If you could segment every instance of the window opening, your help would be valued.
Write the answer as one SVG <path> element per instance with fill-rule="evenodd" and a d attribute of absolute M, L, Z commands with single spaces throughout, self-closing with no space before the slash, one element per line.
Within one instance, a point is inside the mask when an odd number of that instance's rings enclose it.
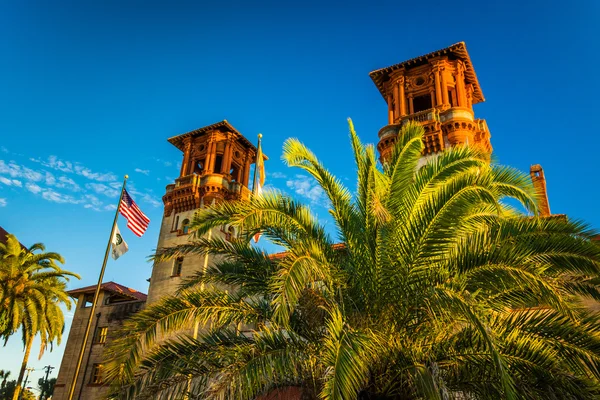
<path fill-rule="evenodd" d="M 103 364 L 93 364 L 92 374 L 91 379 L 91 384 L 102 384 L 103 382 Z"/>
<path fill-rule="evenodd" d="M 215 162 L 215 165 L 214 172 L 218 172 L 217 173 L 221 172 L 222 164 L 222 155 L 217 155 Z"/>
<path fill-rule="evenodd" d="M 432 101 L 431 96 L 430 94 L 426 94 L 424 95 L 418 96 L 413 98 L 413 112 L 416 113 L 432 108 Z"/>
<path fill-rule="evenodd" d="M 181 229 L 184 234 L 188 234 L 189 232 L 189 227 L 190 223 L 189 219 L 184 219 L 182 222 L 182 227 Z"/>
<path fill-rule="evenodd" d="M 101 344 L 107 343 L 106 342 L 106 340 L 108 331 L 108 327 L 98 327 L 96 333 L 94 343 Z"/>
<path fill-rule="evenodd" d="M 86 294 L 82 303 L 82 308 L 86 308 L 91 307 L 93 303 L 94 295 L 92 294 Z"/>
<path fill-rule="evenodd" d="M 178 258 L 174 261 L 173 270 L 172 276 L 180 276 L 182 271 L 183 259 L 182 257 Z"/>
<path fill-rule="evenodd" d="M 200 160 L 196 162 L 194 166 L 194 174 L 199 175 L 200 175 L 203 173 L 204 169 L 204 162 L 201 160 Z"/>

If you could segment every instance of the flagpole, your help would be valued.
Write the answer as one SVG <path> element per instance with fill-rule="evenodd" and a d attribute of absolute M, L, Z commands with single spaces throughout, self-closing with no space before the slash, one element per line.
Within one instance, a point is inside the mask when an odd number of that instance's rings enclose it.
<path fill-rule="evenodd" d="M 96 304 L 98 300 L 109 254 L 111 244 L 119 214 L 119 210 L 125 189 L 128 175 L 125 175 L 120 196 L 114 218 L 103 262 L 95 292 L 85 332 L 74 375 L 69 392 L 68 400 L 72 400 L 74 395 L 75 389 L 79 374 L 87 343 L 93 320 L 95 314 Z"/>
<path fill-rule="evenodd" d="M 256 184 L 257 178 L 257 173 L 259 149 L 261 149 L 261 141 L 262 135 L 260 132 L 258 135 L 257 155 L 257 156 L 255 160 L 255 167 L 253 175 L 253 180 L 252 195 L 256 194 L 255 193 Z"/>
<path fill-rule="evenodd" d="M 261 147 L 261 141 L 262 135 L 260 132 L 258 135 L 257 154 L 255 160 L 255 167 L 253 175 L 253 183 L 251 195 L 251 198 L 253 198 L 255 194 L 257 177 L 258 160 L 259 150 Z M 246 234 L 248 242 L 249 241 L 251 241 L 251 238 L 247 235 Z M 242 226 L 242 233 L 243 231 L 243 224 Z"/>

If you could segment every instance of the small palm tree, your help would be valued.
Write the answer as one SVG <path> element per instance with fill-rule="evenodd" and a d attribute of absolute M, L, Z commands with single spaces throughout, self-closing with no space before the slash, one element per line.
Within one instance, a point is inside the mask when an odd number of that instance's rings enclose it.
<path fill-rule="evenodd" d="M 225 202 L 197 213 L 192 224 L 194 238 L 189 244 L 158 250 L 156 261 L 189 255 L 213 255 L 211 268 L 188 279 L 176 294 L 151 305 L 128 321 L 111 347 L 108 374 L 115 384 L 114 397 L 131 398 L 148 394 L 162 398 L 254 399 L 280 387 L 299 386 L 305 397 L 327 399 L 468 399 L 561 398 L 584 399 L 600 396 L 600 321 L 581 303 L 581 295 L 600 299 L 597 283 L 600 270 L 600 247 L 591 240 L 596 233 L 580 223 L 560 218 L 538 218 L 535 193 L 527 176 L 510 168 L 490 164 L 486 155 L 471 146 L 452 148 L 423 163 L 423 128 L 416 124 L 407 124 L 399 136 L 393 153 L 382 167 L 377 164 L 374 146 L 363 146 L 351 125 L 351 139 L 358 174 L 356 195 L 352 195 L 299 141 L 290 138 L 284 146 L 284 161 L 313 175 L 328 197 L 336 231 L 334 240 L 306 206 L 276 192 L 244 202 Z M 285 254 L 271 257 L 250 245 L 249 238 L 257 233 L 285 249 Z M 243 231 L 242 240 L 232 242 L 204 236 L 207 232 L 228 223 Z M 514 198 L 528 211 L 527 215 L 501 202 L 506 198 Z M 207 327 L 197 338 L 188 334 L 195 323 Z"/>
<path fill-rule="evenodd" d="M 8 379 L 11 373 L 10 371 L 0 370 L 0 377 L 1 381 L 0 385 L 0 389 L 4 389 L 6 385 Z"/>
<path fill-rule="evenodd" d="M 14 235 L 8 235 L 6 244 L 0 243 L 0 337 L 4 338 L 5 344 L 9 337 L 20 329 L 25 350 L 24 356 L 13 399 L 17 400 L 34 338 L 38 334 L 41 339 L 39 358 L 43 355 L 44 350 L 55 341 L 60 344 L 61 339 L 64 328 L 64 315 L 60 308 L 61 304 L 70 310 L 71 302 L 66 292 L 66 283 L 70 277 L 79 277 L 78 275 L 60 268 L 58 263 L 64 263 L 63 257 L 56 253 L 45 253 L 45 247 L 41 244 L 35 244 L 28 249 L 24 248 Z"/>

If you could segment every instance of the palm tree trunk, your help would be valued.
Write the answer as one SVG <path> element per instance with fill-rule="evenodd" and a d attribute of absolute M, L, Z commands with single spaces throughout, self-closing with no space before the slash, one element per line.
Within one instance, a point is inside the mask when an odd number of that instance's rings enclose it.
<path fill-rule="evenodd" d="M 18 400 L 21 389 L 21 385 L 25 372 L 33 341 L 33 335 L 30 335 L 27 341 L 25 353 L 16 385 L 12 400 Z"/>

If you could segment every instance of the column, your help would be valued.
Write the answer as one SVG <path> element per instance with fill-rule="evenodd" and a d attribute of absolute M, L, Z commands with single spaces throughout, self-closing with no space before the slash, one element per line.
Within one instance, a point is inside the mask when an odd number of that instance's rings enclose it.
<path fill-rule="evenodd" d="M 414 113 L 413 100 L 413 96 L 411 95 L 409 95 L 409 110 L 408 114 L 412 114 Z"/>
<path fill-rule="evenodd" d="M 443 104 L 441 89 L 440 76 L 440 72 L 438 68 L 435 68 L 433 72 L 434 72 L 435 89 L 436 101 L 436 106 L 439 106 Z"/>
<path fill-rule="evenodd" d="M 210 140 L 207 151 L 207 158 L 206 165 L 207 163 L 206 169 L 207 173 L 213 173 L 216 159 L 216 143 L 214 140 L 214 136 L 213 138 L 211 134 Z"/>
<path fill-rule="evenodd" d="M 459 62 L 457 65 L 456 81 L 456 85 L 458 105 L 461 107 L 468 107 L 467 103 L 465 87 L 464 76 L 464 67 Z"/>
<path fill-rule="evenodd" d="M 390 125 L 394 123 L 393 103 L 393 99 L 392 95 L 388 93 L 387 97 L 388 109 L 388 124 Z"/>
<path fill-rule="evenodd" d="M 252 161 L 252 155 L 249 151 L 248 153 L 246 153 L 245 161 L 244 165 L 243 178 L 241 183 L 247 187 L 248 187 L 249 183 L 249 179 L 250 169 Z"/>
<path fill-rule="evenodd" d="M 399 104 L 400 112 L 400 117 L 404 117 L 407 113 L 406 109 L 405 90 L 404 84 L 405 80 L 403 76 L 399 78 L 398 83 L 399 90 L 400 106 Z"/>
<path fill-rule="evenodd" d="M 231 168 L 231 152 L 232 146 L 231 139 L 228 138 L 224 150 L 222 164 L 220 173 L 224 174 L 228 174 Z"/>
<path fill-rule="evenodd" d="M 445 67 L 441 67 L 440 69 L 441 79 L 441 89 L 442 93 L 443 105 L 449 105 L 448 93 L 448 89 L 446 81 L 445 71 Z"/>
<path fill-rule="evenodd" d="M 399 81 L 395 81 L 393 84 L 394 92 L 394 115 L 395 119 L 399 119 L 401 115 L 400 108 L 400 96 Z"/>
<path fill-rule="evenodd" d="M 185 148 L 184 155 L 180 172 L 180 177 L 187 176 L 190 172 L 191 155 L 192 145 L 192 141 L 190 137 L 184 139 Z"/>

